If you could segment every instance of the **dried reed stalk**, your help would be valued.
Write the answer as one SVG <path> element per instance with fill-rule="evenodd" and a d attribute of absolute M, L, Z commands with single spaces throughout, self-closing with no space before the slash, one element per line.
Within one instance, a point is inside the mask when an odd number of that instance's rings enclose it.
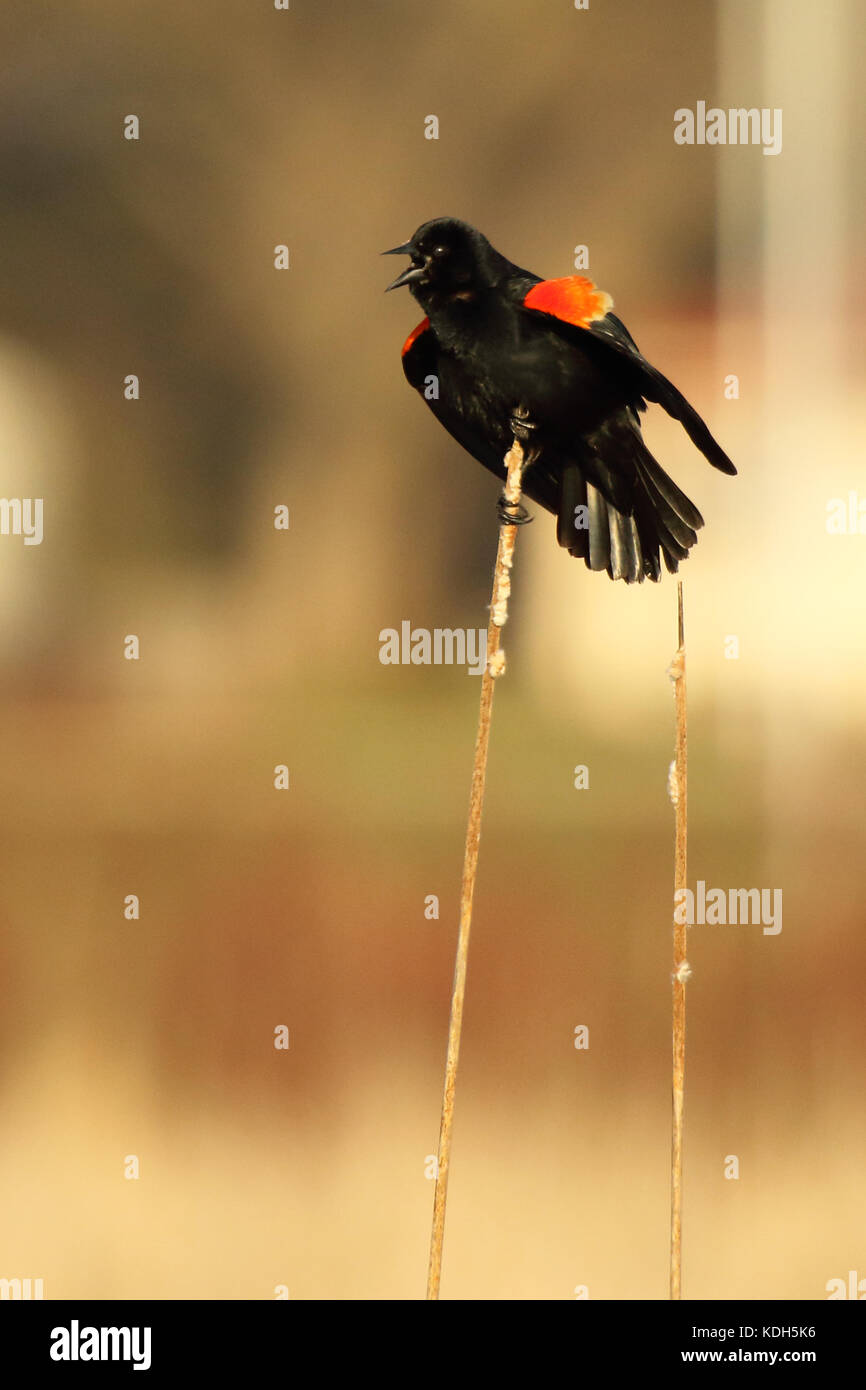
<path fill-rule="evenodd" d="M 670 1257 L 670 1299 L 681 1299 L 683 1134 L 685 1067 L 685 1020 L 686 984 L 691 974 L 687 959 L 687 924 L 678 920 L 675 908 L 673 925 L 672 1092 L 671 1204 Z M 671 766 L 669 786 L 675 809 L 675 890 L 686 889 L 687 861 L 687 728 L 686 673 L 682 581 L 678 581 L 678 647 L 669 671 L 674 687 L 676 719 L 675 761 Z"/>
<path fill-rule="evenodd" d="M 439 1143 L 428 1275 L 427 1300 L 437 1300 L 439 1296 L 454 1107 L 466 981 L 468 952 L 477 868 L 494 687 L 494 681 L 505 671 L 505 658 L 500 646 L 500 632 L 507 619 L 517 524 L 503 523 L 500 530 L 494 575 L 487 638 L 487 660 L 482 679 L 479 720 L 476 739 L 460 901 L 460 919 L 452 996 Z M 525 457 L 523 445 L 515 434 L 513 444 L 505 458 L 507 477 L 504 497 L 511 514 L 517 516 L 520 507 L 522 475 L 532 456 Z"/>

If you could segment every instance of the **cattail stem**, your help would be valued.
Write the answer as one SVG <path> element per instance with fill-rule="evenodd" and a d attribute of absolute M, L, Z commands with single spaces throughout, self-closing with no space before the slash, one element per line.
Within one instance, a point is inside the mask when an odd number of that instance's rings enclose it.
<path fill-rule="evenodd" d="M 672 1088 L 671 1208 L 670 1263 L 670 1299 L 681 1299 L 682 1241 L 683 1119 L 684 1115 L 686 984 L 691 974 L 687 959 L 687 930 L 684 907 L 684 893 L 674 898 L 681 905 L 673 911 Z M 676 722 L 675 759 L 670 771 L 670 790 L 675 809 L 675 890 L 685 890 L 687 870 L 687 728 L 686 673 L 682 581 L 678 585 L 678 647 L 669 671 L 674 687 Z"/>
<path fill-rule="evenodd" d="M 460 900 L 460 918 L 452 996 L 440 1131 L 428 1276 L 427 1300 L 439 1299 L 452 1131 L 473 902 L 477 870 L 484 793 L 495 681 L 505 670 L 504 654 L 500 647 L 500 635 L 507 618 L 514 550 L 518 525 L 504 523 L 500 529 L 493 583 L 487 638 L 487 659 L 482 679 L 479 720 L 475 748 Z M 525 459 L 523 446 L 516 436 L 505 460 L 507 473 L 505 500 L 515 516 L 520 505 L 522 474 L 532 455 Z"/>

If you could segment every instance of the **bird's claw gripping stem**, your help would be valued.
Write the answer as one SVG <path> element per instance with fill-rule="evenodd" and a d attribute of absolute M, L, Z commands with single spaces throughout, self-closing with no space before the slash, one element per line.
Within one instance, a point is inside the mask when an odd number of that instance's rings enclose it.
<path fill-rule="evenodd" d="M 536 426 L 522 410 L 518 409 L 510 416 L 510 426 L 513 436 L 522 443 L 526 443 L 530 441 Z"/>
<path fill-rule="evenodd" d="M 497 512 L 501 525 L 525 525 L 534 519 L 520 503 L 510 503 L 503 492 L 497 502 Z"/>

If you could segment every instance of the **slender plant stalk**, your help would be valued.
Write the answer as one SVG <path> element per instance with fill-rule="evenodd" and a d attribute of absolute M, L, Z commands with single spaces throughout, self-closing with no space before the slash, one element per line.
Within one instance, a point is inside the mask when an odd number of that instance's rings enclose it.
<path fill-rule="evenodd" d="M 687 960 L 687 927 L 685 921 L 679 922 L 675 908 L 673 926 L 672 1090 L 671 1209 L 670 1264 L 670 1299 L 681 1299 L 682 1237 L 683 1118 L 684 1114 L 686 986 L 691 973 Z M 674 687 L 676 719 L 675 760 L 671 768 L 670 790 L 675 809 L 675 890 L 686 888 L 687 864 L 687 726 L 686 671 L 682 581 L 678 582 L 678 647 L 669 671 Z"/>
<path fill-rule="evenodd" d="M 442 1106 L 428 1276 L 427 1300 L 437 1300 L 439 1296 L 452 1130 L 474 892 L 476 878 L 495 679 L 505 671 L 504 654 L 500 648 L 500 632 L 506 621 L 517 524 L 503 524 L 500 529 L 493 583 L 487 638 L 487 660 L 482 679 L 479 720 L 476 739 L 460 899 L 460 920 L 452 995 L 444 1089 Z M 516 437 L 505 459 L 507 474 L 504 499 L 515 512 L 520 506 L 522 474 L 531 457 L 525 458 L 522 443 Z"/>

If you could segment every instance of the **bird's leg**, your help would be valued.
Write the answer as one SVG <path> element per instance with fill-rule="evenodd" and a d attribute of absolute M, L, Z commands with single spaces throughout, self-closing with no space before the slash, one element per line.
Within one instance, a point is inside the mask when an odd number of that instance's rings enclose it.
<path fill-rule="evenodd" d="M 502 493 L 497 501 L 497 514 L 501 525 L 522 525 L 530 522 L 534 519 L 520 503 L 513 504 L 508 502 L 505 493 Z"/>
<path fill-rule="evenodd" d="M 524 407 L 518 407 L 512 414 L 509 421 L 512 434 L 515 440 L 524 446 L 524 470 L 537 460 L 541 449 L 531 442 L 536 425 L 529 417 L 528 412 Z M 504 493 L 499 496 L 497 504 L 497 512 L 501 525 L 522 525 L 530 522 L 534 519 L 520 503 L 510 503 Z"/>
<path fill-rule="evenodd" d="M 529 442 L 537 426 L 530 418 L 524 407 L 518 407 L 511 415 L 509 423 L 514 438 L 525 444 Z"/>

